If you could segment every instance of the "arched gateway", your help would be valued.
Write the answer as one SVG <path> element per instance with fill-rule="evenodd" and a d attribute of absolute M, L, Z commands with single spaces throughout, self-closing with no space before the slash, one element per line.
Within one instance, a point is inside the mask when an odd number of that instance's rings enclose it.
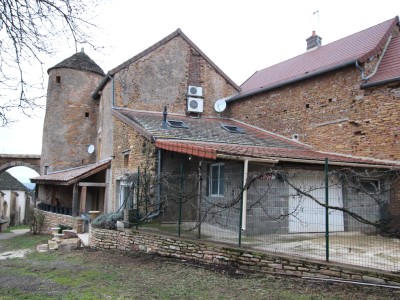
<path fill-rule="evenodd" d="M 30 168 L 34 170 L 40 174 L 40 161 L 41 157 L 40 155 L 26 154 L 0 154 L 0 173 L 4 172 L 5 171 L 10 168 L 18 166 L 24 166 Z"/>

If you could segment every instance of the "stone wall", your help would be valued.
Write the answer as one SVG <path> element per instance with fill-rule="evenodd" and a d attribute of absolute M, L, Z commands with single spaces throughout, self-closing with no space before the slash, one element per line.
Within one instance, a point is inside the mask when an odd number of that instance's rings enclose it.
<path fill-rule="evenodd" d="M 128 229 L 122 231 L 118 231 L 102 229 L 91 227 L 91 244 L 94 248 L 107 249 L 116 249 L 128 251 L 135 251 L 194 261 L 199 263 L 227 265 L 234 266 L 240 270 L 261 272 L 302 277 L 328 278 L 349 280 L 381 284 L 400 285 L 400 275 L 344 265 L 308 260 L 297 259 L 289 257 L 271 254 L 260 253 L 244 249 L 232 248 L 216 244 L 208 244 L 198 241 L 185 240 L 170 236 Z"/>
<path fill-rule="evenodd" d="M 41 162 L 41 174 L 44 174 L 44 169 L 47 164 L 49 172 L 83 165 L 95 162 L 96 156 L 87 152 L 88 146 L 96 143 L 96 129 L 98 110 L 98 102 L 92 99 L 91 93 L 103 77 L 96 73 L 64 68 L 56 68 L 50 70 L 48 83 L 46 111 L 43 129 L 43 138 Z"/>
<path fill-rule="evenodd" d="M 318 150 L 393 160 L 400 160 L 399 136 L 400 132 L 400 86 L 380 86 L 375 88 L 365 89 L 360 88 L 361 83 L 359 70 L 354 66 L 345 68 L 246 98 L 230 103 L 224 115 L 237 119 L 290 138 L 294 134 L 298 134 L 300 141 L 313 146 Z"/>
<path fill-rule="evenodd" d="M 60 225 L 64 225 L 72 227 L 75 230 L 79 233 L 83 233 L 84 231 L 84 221 L 82 218 L 78 217 L 74 217 L 67 215 L 58 214 L 50 212 L 34 209 L 36 213 L 38 213 L 44 216 L 45 217 L 43 226 L 42 227 L 41 233 L 47 234 L 51 234 L 51 232 L 50 228 L 58 227 Z"/>

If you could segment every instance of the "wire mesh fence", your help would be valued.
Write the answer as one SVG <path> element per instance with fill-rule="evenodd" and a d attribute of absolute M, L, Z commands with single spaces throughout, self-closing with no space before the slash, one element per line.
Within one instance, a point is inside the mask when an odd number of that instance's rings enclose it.
<path fill-rule="evenodd" d="M 394 187 L 398 186 L 398 174 L 391 172 L 355 172 L 349 169 L 332 171 L 327 173 L 322 169 L 305 170 L 301 169 L 284 170 L 272 169 L 265 170 L 259 165 L 250 165 L 246 173 L 240 163 L 222 164 L 212 164 L 186 172 L 183 166 L 176 172 L 168 173 L 148 181 L 154 181 L 145 192 L 136 191 L 137 198 L 135 201 L 140 217 L 137 227 L 165 232 L 183 237 L 194 238 L 225 243 L 235 246 L 294 256 L 348 264 L 396 272 L 400 272 L 400 240 L 391 234 L 390 210 L 397 196 Z M 139 182 L 135 184 L 137 190 L 143 189 Z"/>

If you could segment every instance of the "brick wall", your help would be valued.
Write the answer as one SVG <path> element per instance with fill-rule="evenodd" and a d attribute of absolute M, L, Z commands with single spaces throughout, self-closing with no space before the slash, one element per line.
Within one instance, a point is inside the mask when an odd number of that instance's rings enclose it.
<path fill-rule="evenodd" d="M 82 218 L 78 217 L 74 217 L 66 215 L 58 214 L 50 212 L 38 210 L 39 209 L 34 209 L 36 213 L 43 215 L 45 218 L 41 233 L 47 234 L 51 234 L 51 232 L 50 228 L 58 227 L 60 225 L 64 225 L 72 227 L 75 230 L 79 233 L 83 233 L 84 231 L 84 221 Z"/>
<path fill-rule="evenodd" d="M 124 231 L 115 231 L 91 227 L 91 244 L 94 248 L 109 249 L 118 249 L 128 251 L 137 251 L 199 262 L 225 265 L 231 265 L 243 270 L 271 273 L 303 277 L 329 278 L 350 280 L 382 284 L 400 285 L 400 275 L 382 272 L 336 264 L 319 262 L 310 260 L 304 260 L 288 257 L 251 251 L 243 249 L 231 248 L 216 244 L 211 245 L 197 241 L 190 241 L 164 235 L 146 232 L 125 229 Z"/>

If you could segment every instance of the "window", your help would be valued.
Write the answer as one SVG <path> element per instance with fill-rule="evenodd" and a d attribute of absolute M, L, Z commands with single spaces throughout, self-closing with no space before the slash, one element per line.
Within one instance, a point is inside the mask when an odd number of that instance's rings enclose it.
<path fill-rule="evenodd" d="M 167 123 L 170 127 L 177 128 L 186 128 L 187 130 L 188 126 L 182 121 L 172 120 L 168 120 Z"/>
<path fill-rule="evenodd" d="M 56 83 L 61 83 L 61 76 L 56 76 Z"/>
<path fill-rule="evenodd" d="M 222 128 L 227 131 L 233 133 L 245 133 L 244 129 L 241 128 L 237 126 L 229 125 L 222 125 Z"/>
<path fill-rule="evenodd" d="M 124 168 L 128 168 L 129 164 L 129 153 L 125 153 L 123 157 L 124 157 Z"/>
<path fill-rule="evenodd" d="M 124 181 L 120 181 L 120 188 L 119 207 L 122 207 L 126 208 L 131 209 L 136 207 L 136 203 L 135 192 L 133 185 L 131 183 Z"/>
<path fill-rule="evenodd" d="M 371 194 L 378 194 L 380 191 L 380 184 L 379 180 L 375 179 L 361 179 L 360 184 L 360 190 L 362 193 Z"/>
<path fill-rule="evenodd" d="M 209 181 L 209 194 L 213 196 L 223 196 L 224 192 L 224 166 L 223 162 L 218 164 L 211 164 L 210 166 Z"/>
<path fill-rule="evenodd" d="M 89 116 L 89 112 L 85 112 L 85 117 L 88 118 Z"/>

